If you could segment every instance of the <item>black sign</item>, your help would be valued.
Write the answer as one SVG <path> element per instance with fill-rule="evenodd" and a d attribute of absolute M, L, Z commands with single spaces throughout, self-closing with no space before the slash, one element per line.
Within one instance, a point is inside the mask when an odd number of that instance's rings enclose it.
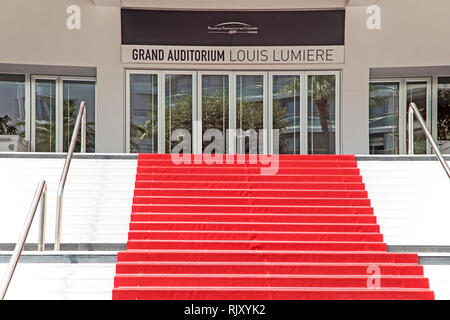
<path fill-rule="evenodd" d="M 192 46 L 328 46 L 344 45 L 345 25 L 345 10 L 304 11 L 238 11 L 169 11 L 121 9 L 122 45 L 169 45 Z"/>

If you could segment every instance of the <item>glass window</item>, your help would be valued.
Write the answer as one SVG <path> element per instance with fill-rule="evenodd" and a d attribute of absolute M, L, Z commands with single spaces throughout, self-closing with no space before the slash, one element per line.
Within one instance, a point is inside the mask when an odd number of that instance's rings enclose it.
<path fill-rule="evenodd" d="M 166 133 L 165 150 L 166 153 L 171 153 L 174 146 L 178 144 L 178 142 L 171 141 L 171 136 L 174 131 L 178 129 L 182 129 L 187 130 L 191 135 L 191 139 L 193 134 L 192 125 L 192 115 L 193 99 L 192 84 L 193 82 L 192 75 L 168 74 L 165 77 L 165 129 Z M 192 141 L 191 143 L 191 149 L 192 147 Z"/>
<path fill-rule="evenodd" d="M 218 129 L 224 138 L 226 135 L 226 130 L 228 129 L 229 117 L 229 75 L 202 75 L 202 137 L 207 129 Z M 211 142 L 209 141 L 202 141 L 202 151 Z M 225 145 L 222 146 L 225 152 Z"/>
<path fill-rule="evenodd" d="M 238 75 L 236 78 L 236 129 L 240 129 L 244 133 L 251 128 L 259 136 L 260 131 L 265 127 L 263 125 L 264 121 L 264 108 L 263 110 L 264 102 L 264 87 L 263 82 L 265 78 L 261 75 Z M 237 153 L 249 153 L 250 149 L 249 141 L 254 138 L 254 136 L 242 139 L 242 137 L 238 137 L 237 144 Z M 256 153 L 258 151 L 252 149 L 252 153 Z M 259 139 L 255 142 L 258 146 Z M 244 140 L 244 144 L 239 143 Z M 262 153 L 261 149 L 258 153 Z"/>
<path fill-rule="evenodd" d="M 35 152 L 56 152 L 56 80 L 40 79 L 35 80 Z"/>
<path fill-rule="evenodd" d="M 11 128 L 13 134 L 16 127 L 16 133 L 24 138 L 25 136 L 25 121 L 26 117 L 25 96 L 25 75 L 18 75 L 0 74 L 0 117 L 4 117 L 6 116 L 10 119 L 8 124 Z"/>
<path fill-rule="evenodd" d="M 335 124 L 336 116 L 336 75 L 310 75 L 308 78 L 308 154 L 335 154 L 336 152 Z"/>
<path fill-rule="evenodd" d="M 425 81 L 421 82 L 407 82 L 406 86 L 407 98 L 407 109 L 411 102 L 415 102 L 419 111 L 426 123 L 427 119 L 427 93 L 428 83 Z M 414 116 L 414 154 L 427 154 L 427 142 L 425 134 L 417 119 Z M 406 145 L 408 145 L 408 126 L 406 129 L 407 134 L 406 139 Z M 406 120 L 408 116 L 406 113 Z"/>
<path fill-rule="evenodd" d="M 85 101 L 87 110 L 86 125 L 86 131 L 87 135 L 86 140 L 86 152 L 95 152 L 95 81 L 81 81 L 63 80 L 63 115 L 64 119 L 63 134 L 63 151 L 67 153 L 77 116 L 79 111 L 81 101 Z M 80 130 L 75 151 L 79 153 L 81 146 L 81 130 Z"/>
<path fill-rule="evenodd" d="M 386 83 L 371 83 L 369 86 L 369 142 L 370 154 L 399 154 L 399 83 L 384 82 Z"/>
<path fill-rule="evenodd" d="M 157 126 L 158 104 L 158 77 L 154 74 L 130 74 L 130 152 L 139 153 L 156 153 L 158 149 L 157 146 L 158 137 Z"/>
<path fill-rule="evenodd" d="M 443 153 L 450 154 L 450 77 L 439 77 L 438 80 L 438 99 L 437 122 L 437 135 L 439 143 L 440 148 Z"/>
<path fill-rule="evenodd" d="M 171 141 L 173 132 L 178 129 L 187 130 L 191 136 L 191 152 L 203 152 L 212 141 L 203 141 L 203 136 L 208 129 L 217 129 L 223 133 L 225 152 L 241 153 L 265 153 L 277 143 L 278 150 L 271 150 L 283 154 L 335 154 L 337 149 L 337 120 L 339 72 L 330 71 L 326 72 L 264 72 L 238 71 L 234 72 L 214 71 L 151 71 L 147 72 L 129 71 L 128 101 L 130 120 L 130 151 L 150 153 L 160 152 L 171 153 L 180 141 Z M 273 138 L 264 135 L 264 130 L 269 128 L 278 131 L 278 136 Z M 227 129 L 234 129 L 229 134 L 236 133 L 236 139 L 228 140 Z M 158 109 L 165 115 L 159 119 L 160 128 L 158 128 Z M 184 152 L 188 146 L 184 136 L 183 143 Z M 271 84 L 270 91 L 264 87 L 267 83 Z M 272 107 L 266 115 L 266 106 Z M 246 136 L 239 136 L 241 132 Z"/>
<path fill-rule="evenodd" d="M 272 94 L 273 104 L 273 129 L 279 129 L 279 154 L 300 154 L 300 76 L 294 75 L 275 75 L 273 78 L 273 90 Z"/>

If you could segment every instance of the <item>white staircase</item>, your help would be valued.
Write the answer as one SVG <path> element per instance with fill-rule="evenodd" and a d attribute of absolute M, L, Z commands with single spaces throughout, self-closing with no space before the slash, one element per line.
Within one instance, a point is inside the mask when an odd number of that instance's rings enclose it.
<path fill-rule="evenodd" d="M 386 243 L 390 246 L 418 246 L 429 252 L 423 253 L 419 252 L 419 256 L 450 257 L 450 231 L 450 181 L 438 160 L 430 160 L 428 156 L 398 157 L 382 157 L 371 156 L 369 161 L 358 160 L 358 164 L 376 216 Z M 450 265 L 424 265 L 424 273 L 430 282 L 430 287 L 435 293 L 436 299 L 450 300 Z M 433 251 L 447 246 L 446 253 L 437 253 Z"/>
<path fill-rule="evenodd" d="M 79 155 L 75 155 L 70 168 L 64 193 L 61 242 L 63 247 L 69 243 L 73 248 L 81 244 L 85 247 L 96 246 L 114 247 L 114 244 L 122 245 L 126 244 L 133 195 L 137 161 L 136 156 L 112 155 L 98 155 L 92 156 L 85 156 L 81 160 Z M 0 157 L 1 178 L 0 183 L 0 191 L 2 202 L 0 213 L 0 255 L 10 255 L 12 251 L 3 251 L 17 241 L 38 183 L 41 179 L 45 179 L 48 185 L 46 227 L 46 243 L 54 244 L 56 205 L 56 195 L 61 172 L 65 159 L 61 154 L 33 154 L 32 157 L 10 154 L 11 157 Z M 51 300 L 70 299 L 111 299 L 115 269 L 115 263 L 80 263 L 76 261 L 62 263 L 57 262 L 24 262 L 27 258 L 43 255 L 35 251 L 24 251 L 6 295 L 6 299 L 47 299 Z M 37 213 L 26 242 L 37 243 L 38 217 Z M 98 258 L 104 254 L 115 255 L 115 251 L 103 252 L 88 252 L 78 251 L 77 254 L 93 253 Z M 6 271 L 7 263 L 0 263 L 0 282 Z M 60 251 L 70 261 L 73 256 L 68 251 Z M 52 251 L 45 251 L 44 256 L 59 255 Z"/>
<path fill-rule="evenodd" d="M 376 216 L 386 243 L 390 245 L 443 245 L 450 246 L 450 232 L 448 232 L 450 225 L 450 181 L 438 161 L 403 161 L 390 160 L 386 161 L 357 161 Z M 422 158 L 418 155 L 417 159 Z"/>
<path fill-rule="evenodd" d="M 104 159 L 99 155 L 93 159 L 83 159 L 73 158 L 66 184 L 63 203 L 62 228 L 62 236 L 61 243 L 126 243 L 131 209 L 137 163 L 137 159 Z M 0 213 L 0 243 L 16 243 L 39 180 L 45 179 L 48 185 L 47 199 L 46 242 L 53 243 L 54 241 L 57 190 L 62 168 L 64 164 L 64 158 L 39 158 L 37 153 L 34 158 L 0 158 L 0 166 L 2 173 L 0 181 L 0 193 L 2 197 L 2 209 Z M 33 223 L 27 242 L 37 242 L 37 223 Z"/>
<path fill-rule="evenodd" d="M 112 292 L 115 270 L 115 263 L 19 263 L 16 270 L 5 298 L 8 300 L 110 300 L 112 296 Z M 0 263 L 0 275 L 2 278 L 6 271 L 7 263 Z"/>
<path fill-rule="evenodd" d="M 6 299 L 111 299 L 115 270 L 114 260 L 105 261 L 102 257 L 112 257 L 117 253 L 112 248 L 124 246 L 127 239 L 137 163 L 136 155 L 95 155 L 82 157 L 75 155 L 71 165 L 64 195 L 62 223 L 62 247 L 67 246 L 86 248 L 90 246 L 105 247 L 107 251 L 44 252 L 24 251 L 22 261 L 18 266 L 7 294 Z M 387 162 L 385 158 L 367 157 L 367 159 L 357 161 L 386 243 L 391 246 L 450 246 L 450 201 L 450 183 L 438 161 L 421 161 L 421 157 L 415 157 L 415 161 L 398 160 L 394 157 Z M 27 156 L 10 154 L 0 155 L 2 208 L 0 212 L 0 261 L 0 281 L 6 270 L 5 255 L 11 254 L 9 247 L 16 243 L 39 179 L 45 179 L 48 184 L 46 243 L 54 243 L 56 203 L 56 191 L 64 161 L 63 155 L 35 154 Z M 450 265 L 424 265 L 425 276 L 429 278 L 431 289 L 435 291 L 436 299 L 450 299 Z M 33 224 L 27 243 L 37 243 L 37 219 Z M 83 254 L 96 256 L 98 261 L 93 263 L 72 258 Z M 44 256 L 48 259 L 43 262 L 32 260 Z M 440 253 L 449 257 L 450 253 Z"/>

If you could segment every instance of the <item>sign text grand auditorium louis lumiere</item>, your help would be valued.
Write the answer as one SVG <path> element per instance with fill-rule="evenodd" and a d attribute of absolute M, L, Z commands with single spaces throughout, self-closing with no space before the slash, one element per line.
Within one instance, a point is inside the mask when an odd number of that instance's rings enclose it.
<path fill-rule="evenodd" d="M 250 12 L 157 11 L 122 9 L 122 63 L 174 64 L 319 64 L 328 63 L 339 64 L 344 62 L 344 44 L 345 14 L 343 10 L 320 11 Z"/>
<path fill-rule="evenodd" d="M 235 63 L 250 64 L 279 64 L 284 63 L 293 64 L 344 63 L 344 46 L 304 47 L 215 47 L 196 47 L 160 46 L 146 46 L 124 45 L 122 48 L 122 63 L 158 63 L 162 64 L 181 63 L 210 64 L 231 64 Z"/>

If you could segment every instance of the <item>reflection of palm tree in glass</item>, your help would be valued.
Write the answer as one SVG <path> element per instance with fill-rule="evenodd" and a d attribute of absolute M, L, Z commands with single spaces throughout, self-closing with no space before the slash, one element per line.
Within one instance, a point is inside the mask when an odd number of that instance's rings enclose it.
<path fill-rule="evenodd" d="M 55 143 L 56 135 L 55 137 L 56 129 L 55 122 L 56 118 L 55 113 L 55 101 L 50 92 L 49 96 L 41 96 L 37 97 L 36 108 L 35 138 L 35 150 L 39 152 L 55 152 Z"/>
<path fill-rule="evenodd" d="M 335 94 L 335 75 L 318 75 L 316 76 L 310 76 L 308 88 L 309 92 L 309 97 L 317 108 L 318 109 L 323 140 L 323 148 L 326 152 L 330 152 L 330 135 L 329 131 L 330 119 L 330 109 L 329 111 L 330 100 Z M 280 90 L 280 93 L 294 95 L 294 92 L 299 92 L 300 88 L 298 79 L 294 78 L 294 81 L 290 81 L 285 87 Z M 308 112 L 310 113 L 309 117 L 313 120 L 313 109 Z M 275 116 L 275 103 L 274 105 L 274 118 Z M 312 122 L 310 126 L 315 125 Z M 274 120 L 274 129 L 275 125 L 275 117 Z M 280 141 L 282 140 L 280 135 Z"/>
<path fill-rule="evenodd" d="M 329 99 L 334 95 L 335 87 L 335 76 L 331 75 L 320 75 L 318 76 L 312 76 L 311 78 L 309 90 L 313 91 L 312 92 L 312 100 L 317 107 L 319 112 L 320 122 L 321 127 L 324 146 L 323 147 L 327 153 L 330 151 L 329 136 L 329 124 L 330 120 L 329 103 Z"/>
<path fill-rule="evenodd" d="M 169 132 L 170 134 L 177 129 L 187 129 L 192 135 L 192 96 L 187 94 L 172 97 L 172 106 L 170 112 L 170 117 L 166 116 L 166 152 L 170 152 L 173 143 L 170 139 Z M 202 124 L 203 132 L 211 128 L 220 129 L 225 136 L 224 129 L 228 128 L 228 97 L 224 98 L 214 93 L 209 95 L 203 95 L 202 112 Z M 263 128 L 263 110 L 257 101 L 247 101 L 242 103 L 243 112 L 246 116 L 242 120 L 244 131 L 250 129 Z M 149 119 L 141 125 L 135 124 L 131 124 L 131 137 L 137 137 L 137 141 L 131 141 L 131 146 L 132 150 L 138 150 L 138 145 L 140 141 L 156 136 L 157 132 L 157 128 L 156 121 Z M 282 129 L 286 127 L 288 122 L 285 118 L 286 111 L 278 102 L 274 106 L 274 129 Z M 153 108 L 154 112 L 153 119 L 156 119 L 156 108 Z M 168 105 L 166 109 L 166 115 L 168 112 Z"/>
<path fill-rule="evenodd" d="M 37 120 L 36 123 L 35 136 L 36 134 L 35 141 L 35 150 L 41 152 L 54 152 L 55 150 L 54 145 L 55 147 L 55 126 L 53 121 L 41 120 Z"/>
<path fill-rule="evenodd" d="M 132 122 L 131 124 L 130 133 L 131 138 L 130 142 L 130 146 L 131 152 L 143 152 L 143 151 L 147 152 L 156 150 L 157 149 L 153 146 L 157 144 L 157 135 L 158 131 L 157 120 L 157 108 L 151 108 L 153 106 L 153 102 L 148 103 L 152 111 L 147 113 L 149 114 L 149 119 L 144 122 L 144 123 L 140 125 Z M 151 138 L 152 150 L 141 150 L 140 144 L 146 140 Z"/>
<path fill-rule="evenodd" d="M 165 120 L 166 132 L 165 138 L 166 150 L 167 153 L 170 153 L 172 149 L 172 144 L 176 145 L 178 143 L 171 141 L 171 135 L 175 130 L 180 129 L 184 129 L 188 131 L 192 135 L 192 94 L 187 94 L 181 93 L 170 97 L 171 105 L 166 104 L 166 116 Z"/>
<path fill-rule="evenodd" d="M 300 132 L 300 106 L 300 76 L 275 76 L 274 81 L 273 108 L 273 128 L 279 130 L 279 148 L 278 152 L 281 154 L 292 154 L 299 153 L 300 140 L 299 136 Z"/>
<path fill-rule="evenodd" d="M 72 136 L 79 110 L 78 100 L 65 100 L 64 103 L 63 113 L 64 115 L 64 123 L 63 127 L 64 133 L 63 146 L 63 150 L 67 151 Z M 92 121 L 86 121 L 86 152 L 95 152 L 95 123 Z M 78 153 L 81 149 L 81 126 L 80 128 L 77 139 L 75 150 Z"/>
<path fill-rule="evenodd" d="M 439 89 L 438 92 L 438 140 L 445 141 L 450 141 L 450 89 Z"/>
<path fill-rule="evenodd" d="M 286 117 L 288 109 L 282 107 L 280 101 L 274 101 L 273 108 L 273 130 L 279 130 L 279 137 L 278 141 L 279 143 L 278 150 L 274 150 L 275 154 L 278 151 L 279 154 L 287 153 L 288 143 L 286 137 L 288 134 L 286 129 L 289 125 L 289 121 L 287 117 Z"/>
<path fill-rule="evenodd" d="M 228 106 L 229 106 L 228 95 L 215 92 L 211 94 L 209 93 L 203 92 L 202 97 L 202 134 L 204 134 L 206 130 L 211 129 L 216 129 L 222 132 L 224 139 L 225 144 L 225 135 L 228 128 L 228 115 L 229 111 Z M 202 144 L 203 149 L 211 142 L 203 141 Z M 225 145 L 223 145 L 223 150 L 225 150 Z"/>

